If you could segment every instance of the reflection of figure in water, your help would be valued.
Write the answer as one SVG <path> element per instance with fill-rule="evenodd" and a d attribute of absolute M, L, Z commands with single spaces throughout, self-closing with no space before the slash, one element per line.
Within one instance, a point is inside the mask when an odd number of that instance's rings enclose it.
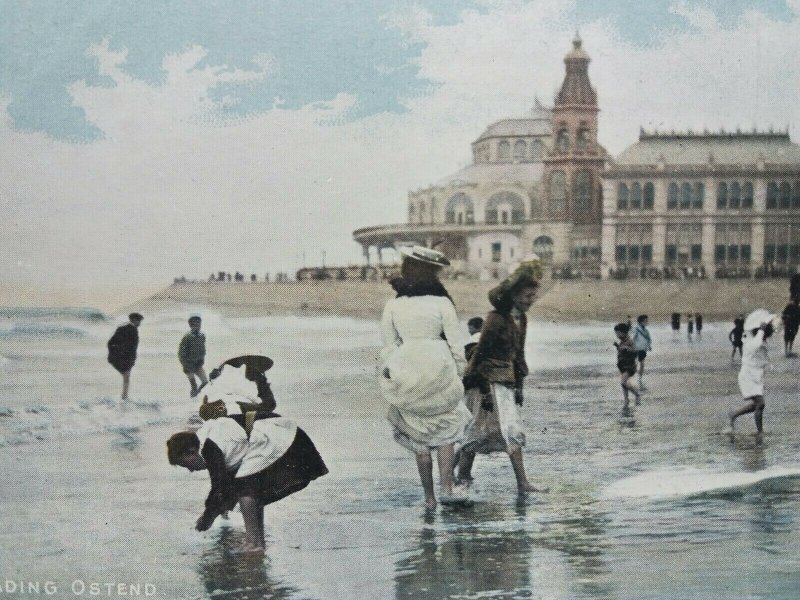
<path fill-rule="evenodd" d="M 208 469 L 211 480 L 211 488 L 204 511 L 196 525 L 196 530 L 205 531 L 211 526 L 216 517 L 233 508 L 238 500 L 245 523 L 245 551 L 264 551 L 264 507 L 303 489 L 312 481 L 328 472 L 312 441 L 294 422 L 273 412 L 276 407 L 274 399 L 269 393 L 260 405 L 242 403 L 244 414 L 225 416 L 225 411 L 201 410 L 201 417 L 210 417 L 197 432 L 182 432 L 174 434 L 167 442 L 169 463 L 194 471 Z M 214 404 L 205 403 L 203 407 L 210 407 Z M 241 357 L 257 359 L 266 357 Z"/>
<path fill-rule="evenodd" d="M 383 343 L 380 383 L 383 395 L 390 405 L 388 417 L 393 427 L 395 440 L 415 455 L 427 507 L 436 507 L 433 479 L 431 450 L 436 448 L 440 477 L 442 503 L 462 503 L 465 498 L 453 496 L 454 444 L 461 442 L 466 427 L 471 420 L 471 415 L 463 403 L 463 387 L 461 379 L 465 364 L 463 336 L 453 303 L 437 276 L 441 268 L 449 263 L 442 253 L 423 247 L 402 248 L 403 259 L 400 279 L 391 281 L 398 297 L 388 301 L 384 309 L 381 327 Z"/>
<path fill-rule="evenodd" d="M 733 363 L 737 349 L 739 350 L 740 358 L 742 357 L 742 349 L 743 343 L 742 341 L 744 333 L 744 315 L 739 315 L 734 321 L 734 326 L 729 335 L 729 340 L 733 347 L 731 356 L 731 360 Z"/>
<path fill-rule="evenodd" d="M 621 375 L 621 385 L 623 393 L 623 412 L 629 408 L 629 392 L 634 394 L 635 398 L 635 404 L 640 404 L 640 392 L 630 383 L 630 379 L 636 372 L 636 362 L 637 354 L 634 348 L 633 343 L 629 335 L 629 326 L 625 323 L 619 323 L 614 327 L 614 331 L 618 339 L 614 344 L 617 349 L 617 365 Z"/>
<path fill-rule="evenodd" d="M 764 309 L 757 309 L 748 316 L 744 323 L 744 328 L 747 333 L 743 344 L 741 369 L 738 377 L 738 381 L 746 406 L 730 413 L 730 431 L 734 431 L 735 421 L 739 416 L 753 412 L 756 426 L 759 435 L 763 430 L 762 420 L 765 404 L 764 400 L 763 381 L 765 367 L 768 363 L 768 357 L 766 341 L 774 331 L 772 323 L 774 316 Z"/>
<path fill-rule="evenodd" d="M 108 361 L 123 377 L 121 400 L 128 400 L 130 373 L 136 361 L 139 338 L 137 330 L 143 319 L 141 314 L 134 312 L 129 315 L 129 322 L 117 328 L 107 344 L 108 350 Z"/>
<path fill-rule="evenodd" d="M 522 421 L 519 410 L 523 403 L 523 388 L 528 369 L 525 359 L 526 313 L 534 302 L 538 288 L 539 264 L 538 260 L 523 263 L 498 286 L 489 292 L 489 300 L 496 309 L 488 313 L 477 345 L 472 354 L 464 377 L 465 387 L 469 390 L 468 401 L 475 418 L 468 430 L 459 460 L 458 479 L 464 482 L 472 481 L 471 471 L 475 454 L 503 451 L 509 454 L 520 493 L 542 491 L 529 482 L 525 471 L 522 450 L 526 442 Z"/>
<path fill-rule="evenodd" d="M 198 315 L 192 315 L 188 320 L 190 331 L 184 335 L 179 345 L 178 356 L 184 372 L 187 376 L 189 380 L 191 388 L 191 397 L 195 397 L 198 393 L 198 389 L 207 383 L 207 378 L 203 368 L 206 351 L 206 338 L 204 333 L 200 331 L 201 325 L 201 317 Z M 197 385 L 196 376 L 200 382 L 200 386 Z"/>
<path fill-rule="evenodd" d="M 687 316 L 687 339 L 691 342 L 693 338 L 694 330 L 694 324 L 693 317 L 692 313 L 687 313 L 686 318 Z"/>
<path fill-rule="evenodd" d="M 258 554 L 250 555 L 240 553 L 242 542 L 240 532 L 226 527 L 219 530 L 219 536 L 212 547 L 201 558 L 197 570 L 209 597 L 236 598 L 269 598 L 273 600 L 280 600 L 297 597 L 298 590 L 271 577 L 268 563 L 264 562 L 264 557 Z"/>
<path fill-rule="evenodd" d="M 482 531 L 476 535 L 472 522 L 462 529 L 457 522 L 451 521 L 440 531 L 430 523 L 415 534 L 418 550 L 409 553 L 395 564 L 395 599 L 449 598 L 528 598 L 533 584 L 531 577 L 532 568 L 531 561 L 532 535 L 521 523 L 519 531 Z M 492 523 L 513 522 L 514 516 L 503 512 L 476 516 L 479 521 Z M 442 520 L 459 513 L 441 513 Z"/>
<path fill-rule="evenodd" d="M 637 319 L 637 323 L 635 327 L 632 339 L 634 348 L 637 354 L 638 364 L 638 382 L 640 391 L 646 390 L 643 381 L 644 365 L 646 356 L 648 351 L 652 351 L 651 338 L 649 330 L 647 329 L 648 319 L 648 315 L 639 315 Z"/>
<path fill-rule="evenodd" d="M 680 329 L 680 313 L 674 311 L 671 316 L 671 326 L 673 333 L 673 338 L 677 337 Z"/>

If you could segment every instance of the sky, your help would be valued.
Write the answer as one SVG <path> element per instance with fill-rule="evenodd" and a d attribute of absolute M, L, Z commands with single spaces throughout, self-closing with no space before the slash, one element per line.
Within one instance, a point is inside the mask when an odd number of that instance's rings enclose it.
<path fill-rule="evenodd" d="M 592 60 L 589 72 L 601 104 L 599 140 L 614 155 L 636 141 L 640 129 L 788 128 L 793 140 L 800 138 L 800 0 L 400 0 L 319 2 L 315 0 L 159 0 L 147 3 L 119 0 L 0 1 L 0 185 L 0 282 L 51 285 L 169 284 L 174 276 L 204 278 L 219 270 L 264 274 L 321 264 L 360 264 L 361 248 L 351 240 L 354 228 L 405 221 L 407 192 L 429 185 L 471 162 L 470 144 L 493 120 L 522 115 L 537 98 L 549 105 L 563 78 L 563 58 L 577 29 Z"/>

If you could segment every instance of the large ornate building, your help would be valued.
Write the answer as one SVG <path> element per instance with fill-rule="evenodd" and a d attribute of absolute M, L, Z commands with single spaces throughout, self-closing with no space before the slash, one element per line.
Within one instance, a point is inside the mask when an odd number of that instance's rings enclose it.
<path fill-rule="evenodd" d="M 534 252 L 551 266 L 555 277 L 744 277 L 793 272 L 800 266 L 800 146 L 791 142 L 787 133 L 640 133 L 640 139 L 614 159 L 597 143 L 599 102 L 588 75 L 589 58 L 577 36 L 565 61 L 565 76 L 551 110 L 537 103 L 526 115 L 494 122 L 472 144 L 473 163 L 430 187 L 408 193 L 408 223 L 362 228 L 353 233 L 369 261 L 372 248 L 380 259 L 382 249 L 414 244 L 438 247 L 451 259 L 453 275 L 487 278 L 504 276 L 522 258 Z"/>

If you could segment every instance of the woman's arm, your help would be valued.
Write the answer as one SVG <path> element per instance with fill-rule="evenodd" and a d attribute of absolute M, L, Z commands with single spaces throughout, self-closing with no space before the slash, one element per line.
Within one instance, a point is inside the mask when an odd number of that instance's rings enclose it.
<path fill-rule="evenodd" d="M 234 477 L 227 469 L 224 456 L 219 447 L 212 440 L 206 440 L 201 451 L 202 456 L 208 469 L 211 481 L 211 489 L 205 503 L 205 510 L 197 522 L 196 527 L 198 531 L 205 531 L 210 527 L 217 516 L 233 508 L 237 501 L 234 483 Z"/>
<path fill-rule="evenodd" d="M 381 323 L 381 332 L 383 345 L 381 356 L 384 361 L 393 350 L 402 344 L 402 340 L 394 326 L 393 320 L 392 301 L 390 300 L 386 305 L 383 312 Z"/>
<path fill-rule="evenodd" d="M 442 315 L 443 331 L 452 356 L 456 364 L 457 372 L 460 378 L 464 373 L 466 365 L 466 360 L 464 354 L 464 347 L 465 337 L 461 325 L 458 320 L 454 305 L 449 299 L 445 298 L 442 301 Z"/>

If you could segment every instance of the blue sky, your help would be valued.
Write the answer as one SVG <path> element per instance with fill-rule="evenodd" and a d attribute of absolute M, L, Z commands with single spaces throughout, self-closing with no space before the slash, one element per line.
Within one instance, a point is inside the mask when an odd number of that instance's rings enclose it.
<path fill-rule="evenodd" d="M 53 285 L 160 284 L 179 274 L 206 278 L 211 271 L 290 272 L 307 262 L 356 265 L 362 258 L 351 231 L 362 226 L 406 220 L 408 191 L 426 187 L 465 166 L 471 159 L 470 143 L 494 120 L 522 115 L 537 97 L 548 104 L 563 79 L 563 59 L 577 28 L 592 59 L 589 72 L 600 101 L 599 139 L 613 156 L 635 141 L 640 126 L 650 129 L 786 128 L 798 140 L 800 68 L 800 0 L 386 0 L 372 2 L 163 0 L 145 3 L 116 0 L 0 1 L 0 207 L 5 212 L 0 224 L 0 279 Z"/>
<path fill-rule="evenodd" d="M 93 86 L 111 86 L 112 82 L 98 74 L 94 59 L 85 50 L 107 37 L 111 50 L 128 49 L 124 70 L 134 77 L 155 85 L 164 78 L 163 56 L 200 44 L 207 52 L 204 63 L 251 70 L 264 58 L 271 64 L 270 75 L 257 82 L 221 84 L 211 91 L 211 98 L 234 97 L 219 109 L 219 117 L 238 117 L 269 111 L 278 98 L 285 108 L 295 109 L 314 102 L 328 102 L 340 93 L 353 95 L 358 101 L 343 118 L 356 119 L 383 112 L 400 113 L 406 110 L 405 99 L 428 93 L 436 83 L 420 75 L 417 61 L 425 43 L 411 40 L 387 22 L 386 15 L 409 6 L 409 2 L 240 0 L 231 3 L 212 0 L 183 0 L 152 2 L 63 0 L 33 3 L 5 0 L 0 3 L 0 95 L 8 99 L 8 113 L 19 130 L 43 132 L 55 139 L 79 142 L 91 141 L 104 135 L 73 102 L 67 88 L 77 80 Z M 565 17 L 579 27 L 604 18 L 611 21 L 622 39 L 638 45 L 659 44 L 666 32 L 690 30 L 688 19 L 671 11 L 673 0 L 579 0 Z M 792 12 L 783 0 L 707 0 L 688 4 L 713 10 L 724 27 L 734 25 L 745 10 L 756 9 L 775 20 L 791 20 Z M 416 3 L 430 13 L 432 26 L 447 26 L 458 21 L 464 10 L 490 11 L 494 4 L 464 0 L 426 0 Z"/>

